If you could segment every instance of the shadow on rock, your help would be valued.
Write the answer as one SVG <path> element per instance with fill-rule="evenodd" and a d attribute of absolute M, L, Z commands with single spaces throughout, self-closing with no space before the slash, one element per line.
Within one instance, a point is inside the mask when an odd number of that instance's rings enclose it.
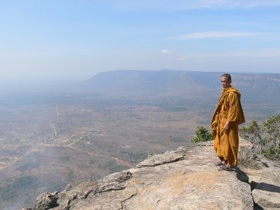
<path fill-rule="evenodd" d="M 247 174 L 239 168 L 237 166 L 236 169 L 236 174 L 237 178 L 241 181 L 249 184 L 249 178 Z"/>
<path fill-rule="evenodd" d="M 280 187 L 272 184 L 263 183 L 263 182 L 260 183 L 252 181 L 251 184 L 252 191 L 254 189 L 262 190 L 264 191 L 273 192 L 280 193 Z"/>

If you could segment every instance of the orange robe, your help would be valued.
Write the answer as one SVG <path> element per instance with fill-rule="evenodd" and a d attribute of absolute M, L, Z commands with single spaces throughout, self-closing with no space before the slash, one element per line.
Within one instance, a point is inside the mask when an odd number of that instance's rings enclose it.
<path fill-rule="evenodd" d="M 211 123 L 213 138 L 214 136 L 214 149 L 216 150 L 217 156 L 221 159 L 227 160 L 234 165 L 237 166 L 238 162 L 238 152 L 239 142 L 238 129 L 238 125 L 245 122 L 245 119 L 243 111 L 240 100 L 241 96 L 237 89 L 232 87 L 228 87 L 223 89 L 217 105 L 214 112 Z M 228 120 L 230 122 L 228 131 L 224 131 L 223 127 Z"/>

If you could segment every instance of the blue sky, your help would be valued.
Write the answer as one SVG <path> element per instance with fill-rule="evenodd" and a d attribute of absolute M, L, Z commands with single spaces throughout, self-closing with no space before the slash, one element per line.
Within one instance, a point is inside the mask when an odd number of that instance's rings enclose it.
<path fill-rule="evenodd" d="M 250 72 L 267 72 L 280 73 L 280 0 L 153 0 L 23 0 L 0 0 L 0 68 L 1 74 L 0 81 L 36 79 L 71 79 L 82 80 L 87 79 L 99 72 L 121 69 L 140 70 L 150 70 L 169 69 L 195 71 Z"/>

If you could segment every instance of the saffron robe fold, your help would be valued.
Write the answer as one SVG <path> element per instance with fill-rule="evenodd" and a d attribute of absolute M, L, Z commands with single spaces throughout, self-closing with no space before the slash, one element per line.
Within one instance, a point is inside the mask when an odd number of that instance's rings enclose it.
<path fill-rule="evenodd" d="M 217 105 L 214 112 L 211 122 L 212 133 L 214 138 L 214 148 L 218 157 L 222 159 L 226 160 L 236 166 L 237 166 L 238 162 L 238 152 L 239 142 L 238 129 L 238 125 L 245 122 L 245 118 L 240 100 L 241 95 L 236 88 L 230 86 L 230 87 L 223 89 Z M 229 122 L 229 128 L 227 131 L 223 129 L 224 126 L 227 121 Z"/>

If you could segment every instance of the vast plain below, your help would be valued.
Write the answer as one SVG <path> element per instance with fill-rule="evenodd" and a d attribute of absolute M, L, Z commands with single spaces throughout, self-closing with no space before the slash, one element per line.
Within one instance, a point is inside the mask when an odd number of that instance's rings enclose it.
<path fill-rule="evenodd" d="M 46 191 L 55 191 L 62 190 L 67 184 L 85 179 L 91 179 L 96 180 L 110 173 L 133 167 L 149 155 L 159 153 L 189 144 L 198 126 L 203 126 L 210 130 L 210 120 L 221 91 L 220 77 L 222 72 L 194 72 L 169 70 L 149 71 L 119 70 L 109 72 L 99 73 L 86 81 L 57 87 L 51 87 L 43 89 L 33 89 L 0 93 L 0 186 L 0 209 L 17 209 L 32 206 L 38 195 Z M 241 93 L 243 107 L 247 121 L 244 125 L 249 124 L 252 120 L 263 121 L 272 116 L 280 114 L 280 74 L 254 73 L 232 73 L 233 84 Z"/>

